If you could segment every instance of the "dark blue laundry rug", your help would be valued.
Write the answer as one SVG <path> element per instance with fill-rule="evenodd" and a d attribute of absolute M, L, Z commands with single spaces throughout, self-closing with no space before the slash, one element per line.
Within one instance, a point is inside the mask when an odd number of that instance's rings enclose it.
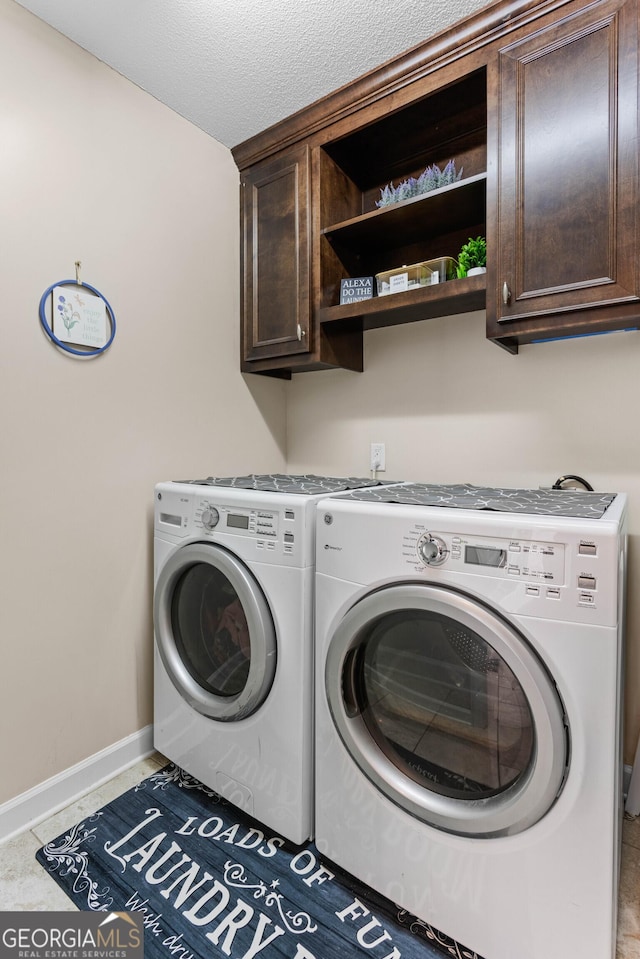
<path fill-rule="evenodd" d="M 142 913 L 145 929 L 145 959 L 210 959 L 214 957 L 281 959 L 398 959 L 482 959 L 323 860 L 312 843 L 297 847 L 273 834 L 174 765 L 168 765 L 37 851 L 36 858 L 80 910 L 124 910 Z"/>

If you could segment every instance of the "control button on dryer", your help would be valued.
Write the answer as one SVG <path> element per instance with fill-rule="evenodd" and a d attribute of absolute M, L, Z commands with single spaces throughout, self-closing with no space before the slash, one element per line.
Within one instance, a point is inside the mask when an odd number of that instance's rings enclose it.
<path fill-rule="evenodd" d="M 591 606 L 595 605 L 595 597 L 593 593 L 589 592 L 580 592 L 578 599 L 578 606 Z"/>
<path fill-rule="evenodd" d="M 580 541 L 579 546 L 578 552 L 582 555 L 597 555 L 597 547 L 595 543 Z"/>
<path fill-rule="evenodd" d="M 581 589 L 596 589 L 596 580 L 595 576 L 583 574 L 578 576 L 578 587 Z"/>

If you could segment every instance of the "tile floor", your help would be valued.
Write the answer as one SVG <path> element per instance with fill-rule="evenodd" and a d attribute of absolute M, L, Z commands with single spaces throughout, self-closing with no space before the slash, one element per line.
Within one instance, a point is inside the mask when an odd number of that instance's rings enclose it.
<path fill-rule="evenodd" d="M 103 806 L 165 764 L 163 757 L 156 755 L 139 763 L 51 817 L 0 845 L 0 910 L 72 911 L 76 908 L 35 860 L 35 853 L 40 846 L 50 841 L 87 814 Z M 622 870 L 620 889 L 617 959 L 640 959 L 640 818 L 625 821 L 623 829 Z"/>

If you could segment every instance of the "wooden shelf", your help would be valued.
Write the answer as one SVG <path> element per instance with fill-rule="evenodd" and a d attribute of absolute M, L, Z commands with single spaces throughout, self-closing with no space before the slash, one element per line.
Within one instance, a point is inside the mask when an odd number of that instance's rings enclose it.
<path fill-rule="evenodd" d="M 356 303 L 321 308 L 318 312 L 319 322 L 324 325 L 336 323 L 360 325 L 365 330 L 486 309 L 486 274 L 457 280 L 452 280 L 439 284 L 361 301 Z"/>
<path fill-rule="evenodd" d="M 486 217 L 486 172 L 441 188 L 430 193 L 393 204 L 333 225 L 322 230 L 321 234 L 337 247 L 357 250 L 361 253 L 404 246 L 441 234 L 445 223 L 447 232 L 453 232 L 469 224 L 484 222 Z"/>

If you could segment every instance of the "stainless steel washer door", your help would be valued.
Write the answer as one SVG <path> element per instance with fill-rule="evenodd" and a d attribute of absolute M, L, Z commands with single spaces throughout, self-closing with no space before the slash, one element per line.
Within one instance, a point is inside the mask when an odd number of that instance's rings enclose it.
<path fill-rule="evenodd" d="M 275 629 L 267 601 L 254 576 L 234 554 L 214 544 L 198 543 L 179 548 L 170 557 L 162 569 L 156 584 L 154 600 L 154 623 L 157 648 L 168 674 L 181 696 L 195 709 L 206 716 L 223 721 L 239 720 L 253 713 L 266 699 L 274 678 L 277 654 Z"/>
<path fill-rule="evenodd" d="M 325 687 L 332 718 L 348 752 L 369 780 L 388 798 L 416 818 L 448 832 L 481 838 L 513 834 L 530 827 L 548 812 L 562 788 L 569 760 L 568 732 L 563 706 L 552 678 L 526 639 L 498 614 L 472 598 L 453 589 L 423 584 L 403 584 L 372 591 L 346 613 L 330 640 L 325 667 Z"/>

